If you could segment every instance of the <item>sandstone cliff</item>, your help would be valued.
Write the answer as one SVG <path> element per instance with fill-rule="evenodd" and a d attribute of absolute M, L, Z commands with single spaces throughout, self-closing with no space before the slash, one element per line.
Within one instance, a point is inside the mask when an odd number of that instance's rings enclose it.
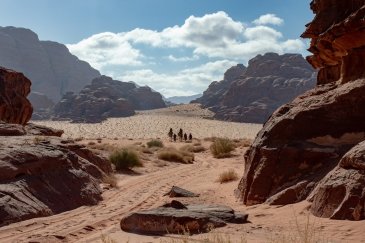
<path fill-rule="evenodd" d="M 135 114 L 135 110 L 144 110 L 162 108 L 166 106 L 160 93 L 152 91 L 149 87 L 137 87 L 134 83 L 117 81 L 105 76 L 101 76 L 101 77 L 94 79 L 90 85 L 88 85 L 77 94 L 69 92 L 62 99 L 54 108 L 54 119 L 70 119 L 75 122 L 100 122 L 105 119 L 111 117 L 127 117 Z"/>
<path fill-rule="evenodd" d="M 315 86 L 315 71 L 305 60 L 301 55 L 293 54 L 280 55 L 273 53 L 266 53 L 268 54 L 258 56 L 250 60 L 247 69 L 242 65 L 234 67 L 226 71 L 224 80 L 217 82 L 213 82 L 205 92 L 201 98 L 194 101 L 202 104 L 216 113 L 215 118 L 217 119 L 241 122 L 264 123 L 277 108 Z"/>
<path fill-rule="evenodd" d="M 91 67 L 88 63 L 80 60 L 69 52 L 65 45 L 49 41 L 40 41 L 35 33 L 28 29 L 11 27 L 0 27 L 0 66 L 16 70 L 21 72 L 32 81 L 32 91 L 41 93 L 46 95 L 55 102 L 59 101 L 63 94 L 69 91 L 79 91 L 94 78 L 100 76 L 99 72 Z"/>
<path fill-rule="evenodd" d="M 363 67 L 365 55 L 365 37 L 363 16 L 365 12 L 365 1 L 315 0 L 310 5 L 316 15 L 312 23 L 308 25 L 303 37 L 312 38 L 310 50 L 314 55 L 307 58 L 314 67 L 319 69 L 317 87 L 298 97 L 292 102 L 279 108 L 265 124 L 245 156 L 245 173 L 239 185 L 241 198 L 246 205 L 251 205 L 266 202 L 272 204 L 288 204 L 298 202 L 306 199 L 312 202 L 311 211 L 318 216 L 339 219 L 361 220 L 365 219 L 364 192 L 365 181 L 363 164 L 364 144 L 359 142 L 365 140 L 365 115 L 364 111 L 365 101 L 365 73 Z"/>

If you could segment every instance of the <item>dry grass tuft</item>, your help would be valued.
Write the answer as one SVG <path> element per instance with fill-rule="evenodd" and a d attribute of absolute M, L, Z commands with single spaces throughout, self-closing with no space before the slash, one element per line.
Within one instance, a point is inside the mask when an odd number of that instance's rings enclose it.
<path fill-rule="evenodd" d="M 33 143 L 36 144 L 43 143 L 49 141 L 46 137 L 40 136 L 35 136 L 33 139 Z"/>
<path fill-rule="evenodd" d="M 177 150 L 177 149 L 172 147 L 168 147 L 161 150 L 158 154 L 158 159 L 159 159 L 172 162 L 177 162 L 189 164 L 187 163 L 193 163 L 194 159 L 194 154 L 190 152 L 182 150 Z"/>
<path fill-rule="evenodd" d="M 230 169 L 230 170 L 223 172 L 219 175 L 219 177 L 217 181 L 221 183 L 225 183 L 237 180 L 239 179 L 238 175 L 235 171 L 234 169 Z"/>
<path fill-rule="evenodd" d="M 116 243 L 118 242 L 114 240 L 109 237 L 102 234 L 101 237 L 101 242 L 104 243 Z"/>
<path fill-rule="evenodd" d="M 235 149 L 235 146 L 233 142 L 227 138 L 215 138 L 213 142 L 210 147 L 210 149 L 212 153 L 215 158 L 227 158 L 232 156 L 231 152 Z"/>
<path fill-rule="evenodd" d="M 142 167 L 143 165 L 138 155 L 134 150 L 126 148 L 122 148 L 124 149 L 115 150 L 109 157 L 110 162 L 114 164 L 117 171 L 121 171 L 135 167 Z"/>
<path fill-rule="evenodd" d="M 159 148 L 165 147 L 164 146 L 162 141 L 157 139 L 154 139 L 148 142 L 147 143 L 148 148 L 156 147 Z"/>
<path fill-rule="evenodd" d="M 182 149 L 179 150 L 186 151 L 193 153 L 198 153 L 203 152 L 207 149 L 206 148 L 200 145 L 194 146 L 190 145 L 186 145 L 180 148 Z"/>

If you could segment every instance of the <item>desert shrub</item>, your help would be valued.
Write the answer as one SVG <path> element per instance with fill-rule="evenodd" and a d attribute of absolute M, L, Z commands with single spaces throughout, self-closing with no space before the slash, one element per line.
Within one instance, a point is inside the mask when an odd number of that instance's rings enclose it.
<path fill-rule="evenodd" d="M 87 145 L 91 146 L 95 145 L 95 142 L 91 141 L 87 143 L 89 144 Z"/>
<path fill-rule="evenodd" d="M 41 136 L 37 136 L 33 138 L 33 143 L 36 144 L 43 143 L 49 141 L 46 137 Z"/>
<path fill-rule="evenodd" d="M 186 151 L 194 153 L 198 153 L 202 152 L 206 150 L 203 146 L 200 145 L 196 146 L 186 145 L 180 148 L 182 149 L 179 150 Z"/>
<path fill-rule="evenodd" d="M 226 158 L 231 156 L 231 152 L 235 149 L 234 143 L 230 140 L 226 138 L 216 138 L 215 140 L 214 138 L 212 145 L 211 143 L 210 149 L 212 153 L 215 158 Z"/>
<path fill-rule="evenodd" d="M 238 178 L 238 176 L 236 172 L 232 169 L 229 170 L 224 172 L 223 172 L 219 175 L 218 182 L 223 183 L 224 183 L 237 180 Z"/>
<path fill-rule="evenodd" d="M 125 170 L 126 169 L 135 167 L 139 167 L 143 166 L 143 165 L 136 152 L 130 149 L 122 148 L 124 149 L 115 150 L 109 157 L 110 162 L 114 164 L 117 171 Z"/>
<path fill-rule="evenodd" d="M 164 146 L 161 140 L 154 139 L 148 142 L 147 143 L 148 148 L 156 147 L 161 148 Z"/>
<path fill-rule="evenodd" d="M 190 152 L 181 150 L 174 149 L 176 148 L 169 147 L 164 149 L 158 153 L 158 158 L 162 160 L 174 162 L 187 163 L 192 163 L 194 159 L 194 154 Z"/>

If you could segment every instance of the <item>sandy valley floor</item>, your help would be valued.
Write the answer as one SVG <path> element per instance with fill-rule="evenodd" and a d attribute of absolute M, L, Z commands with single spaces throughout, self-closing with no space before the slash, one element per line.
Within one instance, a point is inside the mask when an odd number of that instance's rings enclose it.
<path fill-rule="evenodd" d="M 185 143 L 171 143 L 165 137 L 169 127 L 176 129 L 181 127 L 192 132 L 207 150 L 201 153 L 195 153 L 195 162 L 191 164 L 181 164 L 169 162 L 160 163 L 148 155 L 143 158 L 145 166 L 137 169 L 135 175 L 117 174 L 119 188 L 106 189 L 103 194 L 104 200 L 94 207 L 83 207 L 54 216 L 43 218 L 32 219 L 0 228 L 0 242 L 100 242 L 104 235 L 104 242 L 177 242 L 187 237 L 174 235 L 163 236 L 145 236 L 126 233 L 120 230 L 119 221 L 123 216 L 132 211 L 152 208 L 171 200 L 167 197 L 163 196 L 172 186 L 176 185 L 200 194 L 200 198 L 184 199 L 180 201 L 191 203 L 206 203 L 223 204 L 233 207 L 236 211 L 249 213 L 250 223 L 242 225 L 231 224 L 223 228 L 215 229 L 211 233 L 190 237 L 191 242 L 203 242 L 205 238 L 216 239 L 222 237 L 226 239 L 231 238 L 235 242 L 293 242 L 294 237 L 306 236 L 313 237 L 312 240 L 296 242 L 365 242 L 365 222 L 336 221 L 308 216 L 307 210 L 308 202 L 282 207 L 275 207 L 264 205 L 245 207 L 234 197 L 234 191 L 239 181 L 222 184 L 218 183 L 217 179 L 220 173 L 228 169 L 233 169 L 241 176 L 244 170 L 243 154 L 248 147 L 240 146 L 235 150 L 233 157 L 226 159 L 214 159 L 208 149 L 211 142 L 202 138 L 214 136 L 225 137 L 237 139 L 253 138 L 262 125 L 221 122 L 200 118 L 207 116 L 205 111 L 197 112 L 198 107 L 188 108 L 185 115 L 181 115 L 181 107 L 177 113 L 176 108 L 154 112 L 146 112 L 130 118 L 116 119 L 111 119 L 101 124 L 72 124 L 65 122 L 43 122 L 39 123 L 58 128 L 63 128 L 66 132 L 66 137 L 83 138 L 80 143 L 87 144 L 92 141 L 98 144 L 95 139 L 102 138 L 100 145 L 127 146 L 134 146 L 144 144 L 151 138 L 159 137 L 163 139 L 165 146 L 181 147 Z M 306 225 L 310 228 L 304 234 L 300 232 L 305 231 Z"/>

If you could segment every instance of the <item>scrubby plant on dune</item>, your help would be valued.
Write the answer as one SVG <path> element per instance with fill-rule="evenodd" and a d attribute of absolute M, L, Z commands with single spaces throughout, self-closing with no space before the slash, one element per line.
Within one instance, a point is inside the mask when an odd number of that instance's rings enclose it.
<path fill-rule="evenodd" d="M 182 147 L 181 150 L 190 152 L 194 153 L 198 153 L 203 152 L 206 150 L 205 147 L 204 147 L 200 145 L 193 145 L 195 146 L 190 145 L 186 145 Z"/>
<path fill-rule="evenodd" d="M 194 159 L 194 154 L 190 152 L 181 150 L 177 150 L 176 148 L 171 147 L 161 150 L 158 154 L 158 158 L 162 160 L 174 162 L 187 163 L 193 163 Z"/>
<path fill-rule="evenodd" d="M 219 176 L 218 181 L 218 182 L 222 183 L 226 183 L 232 181 L 238 180 L 238 178 L 239 178 L 237 173 L 232 169 L 230 169 L 230 170 L 222 172 Z"/>
<path fill-rule="evenodd" d="M 131 149 L 123 148 L 124 149 L 115 150 L 109 157 L 110 162 L 115 165 L 115 170 L 120 171 L 131 168 L 135 167 L 139 167 L 143 166 L 143 164 L 139 158 L 137 153 Z"/>
<path fill-rule="evenodd" d="M 148 148 L 156 147 L 160 148 L 164 147 L 164 146 L 162 141 L 157 139 L 154 139 L 148 142 L 147 143 Z"/>
<path fill-rule="evenodd" d="M 230 139 L 226 138 L 215 138 L 213 141 L 213 142 L 210 147 L 210 149 L 212 153 L 215 158 L 225 158 L 230 157 L 232 156 L 231 152 L 235 149 L 235 145 L 234 144 Z"/>

